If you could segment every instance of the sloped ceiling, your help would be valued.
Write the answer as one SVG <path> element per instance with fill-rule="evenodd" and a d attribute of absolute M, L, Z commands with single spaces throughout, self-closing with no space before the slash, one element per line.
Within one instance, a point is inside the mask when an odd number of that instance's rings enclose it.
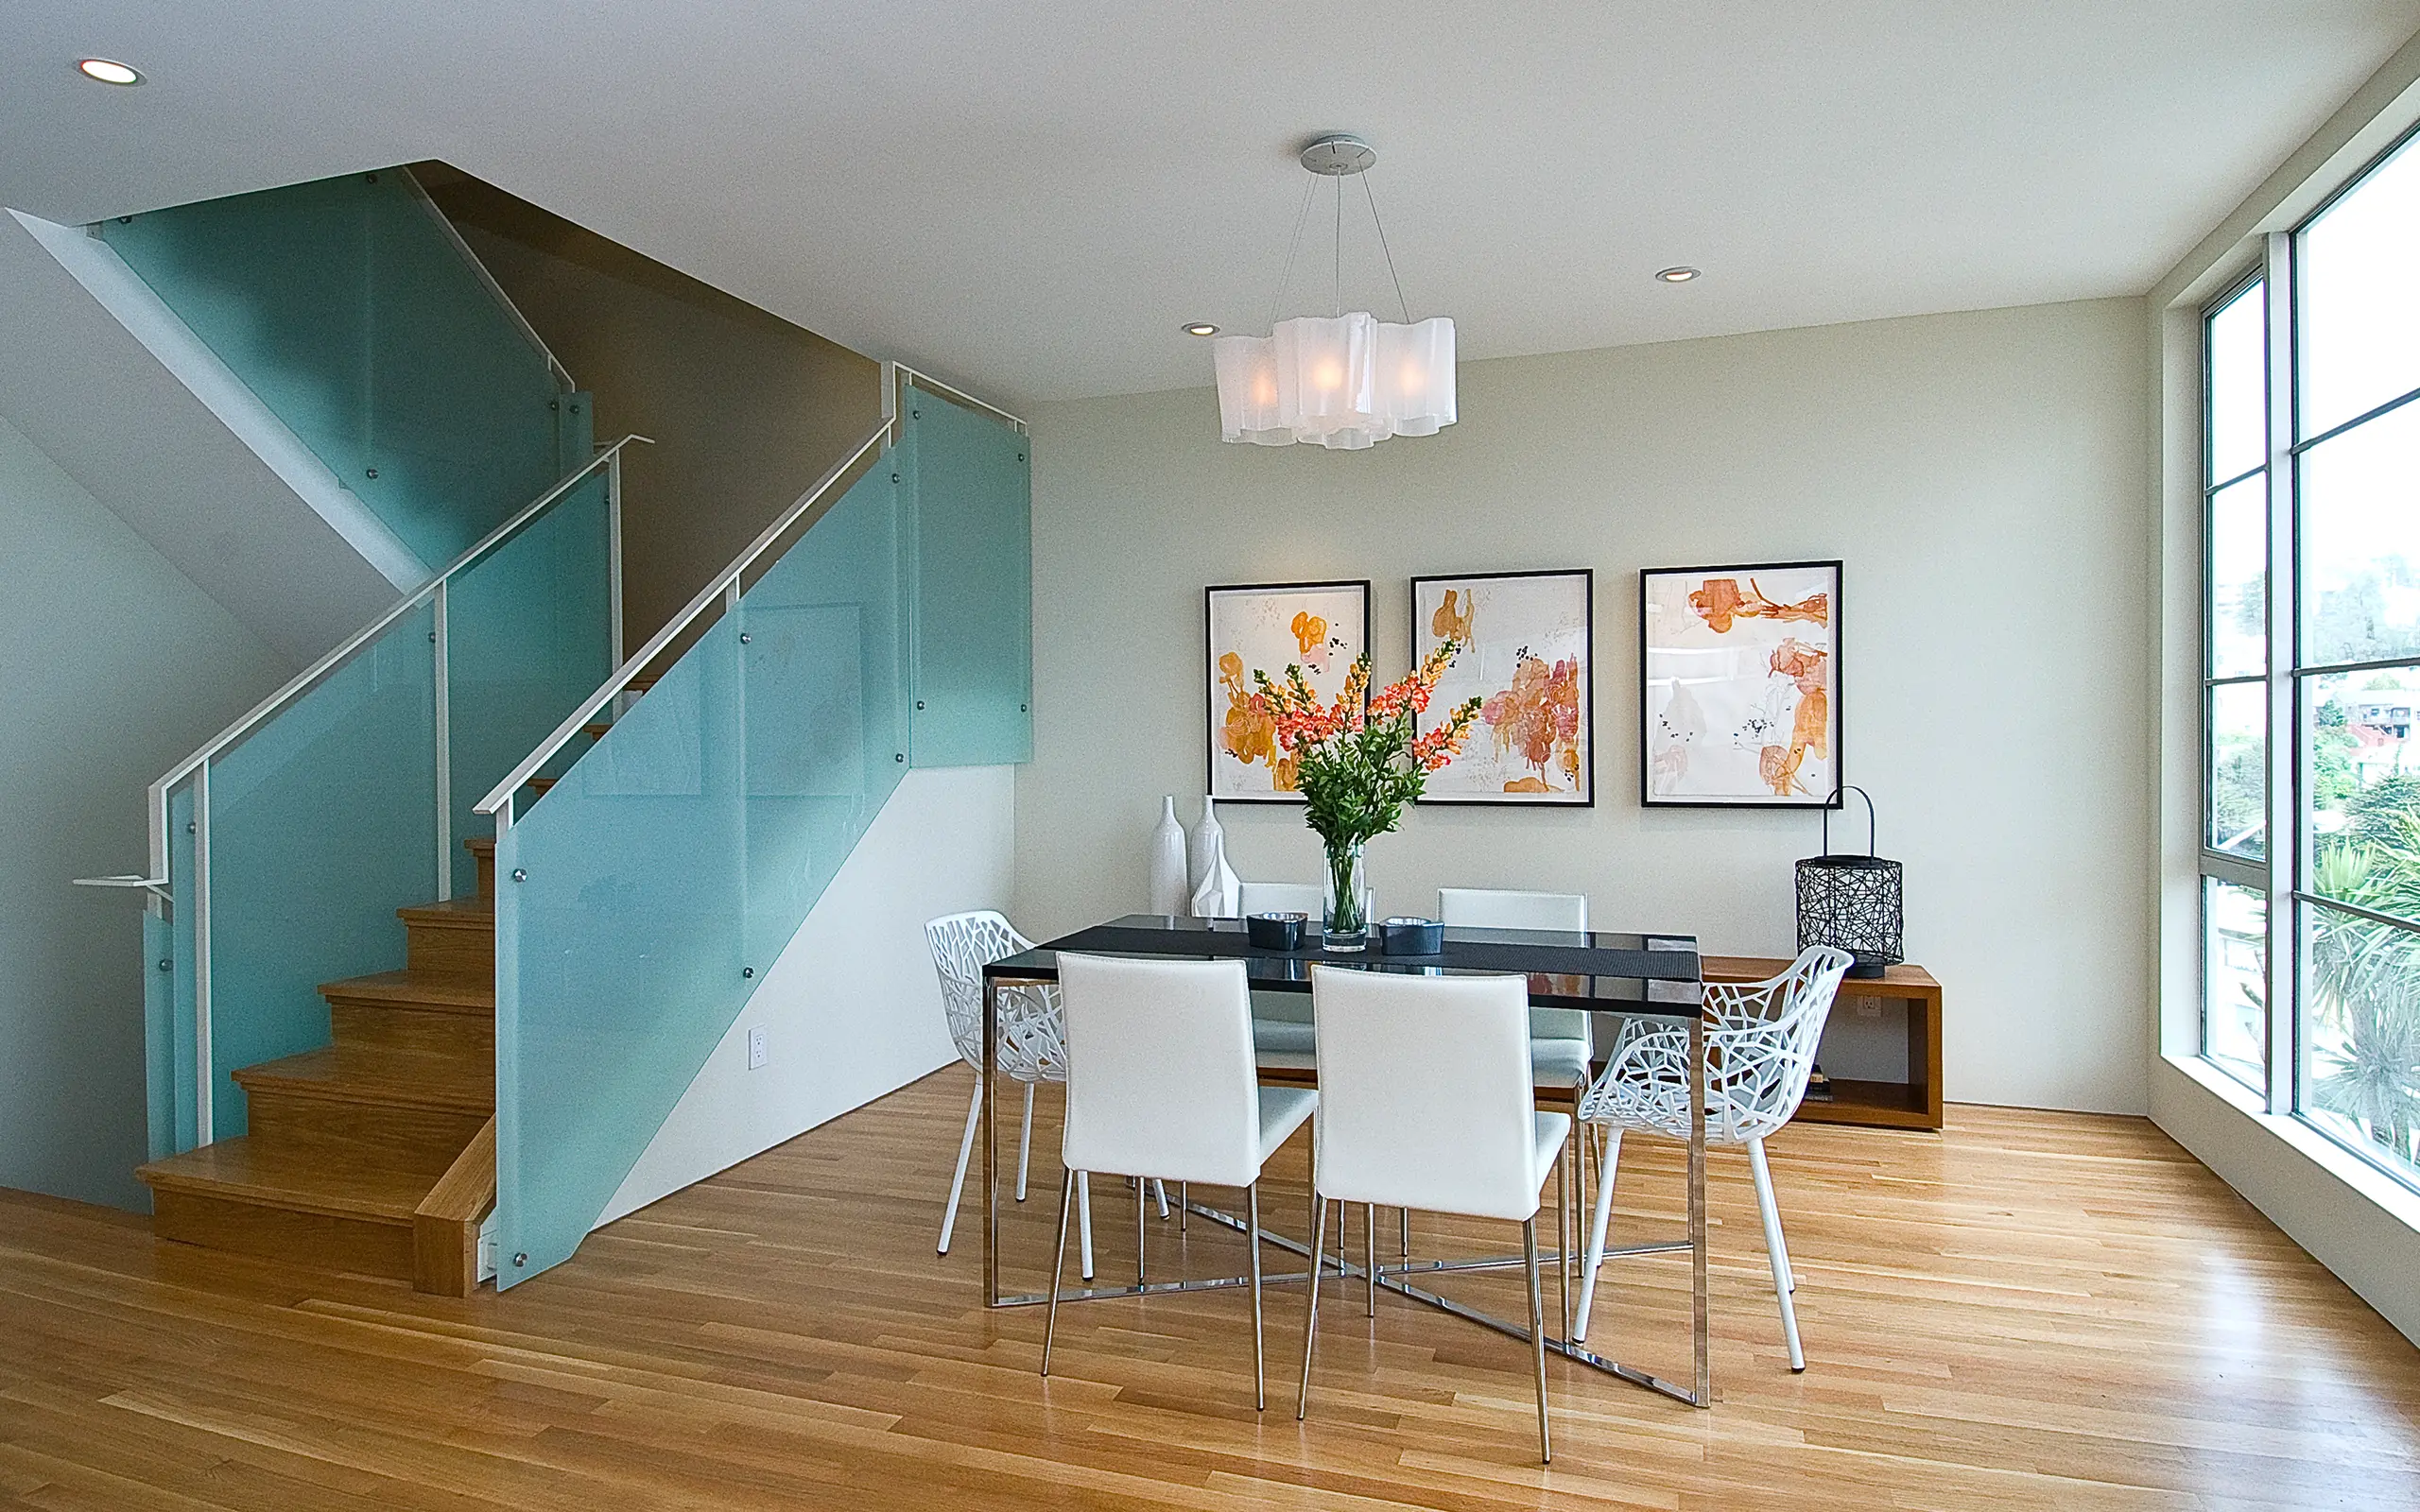
<path fill-rule="evenodd" d="M 990 393 L 1030 400 L 1202 384 L 1209 359 L 1180 321 L 1264 329 L 1304 180 L 1291 152 L 1316 131 L 1356 129 L 1381 149 L 1374 181 L 1414 311 L 1455 315 L 1467 356 L 1533 352 L 1950 309 L 2140 293 L 2420 26 L 2420 0 L 1748 0 L 1189 6 L 855 0 L 780 5 L 717 0 L 352 6 L 281 0 L 9 7 L 0 21 L 0 202 L 70 221 L 405 161 L 437 157 L 863 352 L 915 360 Z M 89 52 L 122 57 L 151 76 L 142 88 L 111 91 L 70 71 Z M 1383 275 L 1358 241 L 1344 266 L 1347 301 L 1386 309 Z M 1318 235 L 1293 304 L 1324 306 L 1334 280 Z M 1702 265 L 1707 277 L 1675 289 L 1649 277 L 1668 263 Z"/>

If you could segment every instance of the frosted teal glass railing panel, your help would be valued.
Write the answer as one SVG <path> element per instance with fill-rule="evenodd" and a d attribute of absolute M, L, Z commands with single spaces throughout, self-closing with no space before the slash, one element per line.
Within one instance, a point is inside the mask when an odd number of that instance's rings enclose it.
<path fill-rule="evenodd" d="M 456 577 L 447 589 L 451 833 L 456 839 L 490 832 L 490 822 L 473 814 L 474 805 L 549 734 L 613 670 L 608 477 L 601 472 L 578 486 L 520 534 Z M 474 860 L 458 843 L 450 848 L 455 895 L 473 892 Z"/>
<path fill-rule="evenodd" d="M 552 366 L 485 282 L 403 169 L 387 169 L 193 204 L 101 223 L 102 238 L 310 449 L 433 570 L 450 560 L 588 454 L 588 416 L 574 412 Z"/>
<path fill-rule="evenodd" d="M 198 959 L 195 941 L 196 814 L 193 789 L 184 786 L 170 794 L 167 875 L 172 896 L 180 901 L 162 926 L 170 971 L 163 974 L 157 968 L 161 955 L 149 955 L 146 963 L 147 978 L 167 980 L 164 1020 L 151 1014 L 151 994 L 147 991 L 147 1030 L 163 1029 L 165 1037 L 147 1040 L 147 1072 L 154 1079 L 149 1088 L 153 1117 L 149 1131 L 153 1159 L 191 1148 L 197 1142 L 199 1093 L 197 1026 Z M 153 920 L 147 911 L 147 951 L 151 943 Z"/>
<path fill-rule="evenodd" d="M 394 909 L 432 899 L 436 876 L 434 613 L 425 604 L 399 619 L 379 640 L 208 767 L 208 872 L 212 1043 L 210 1088 L 217 1140 L 245 1132 L 245 1105 L 230 1071 L 325 1045 L 329 1014 L 316 988 L 329 980 L 402 967 L 405 938 Z"/>
<path fill-rule="evenodd" d="M 858 483 L 540 799 L 498 834 L 498 1281 L 509 1287 L 572 1255 L 906 771 L 899 491 L 880 467 Z"/>
<path fill-rule="evenodd" d="M 1028 438 L 991 416 L 910 387 L 903 439 L 893 466 L 913 484 L 915 606 L 912 663 L 913 762 L 925 767 L 1026 762 L 1031 756 L 1030 683 L 1031 567 Z"/>
<path fill-rule="evenodd" d="M 177 1152 L 177 1086 L 173 1039 L 177 1020 L 174 985 L 175 951 L 173 924 L 153 907 L 146 907 L 141 921 L 143 930 L 147 1159 L 158 1160 Z"/>

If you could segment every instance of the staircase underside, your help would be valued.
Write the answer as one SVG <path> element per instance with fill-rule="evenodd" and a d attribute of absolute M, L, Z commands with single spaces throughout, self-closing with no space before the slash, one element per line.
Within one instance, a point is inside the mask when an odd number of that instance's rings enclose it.
<path fill-rule="evenodd" d="M 478 864 L 479 896 L 398 911 L 407 940 L 406 969 L 324 984 L 333 1035 L 329 1046 L 233 1072 L 247 1094 L 250 1132 L 143 1166 L 137 1174 L 153 1192 L 155 1231 L 160 1237 L 338 1270 L 412 1280 L 421 1290 L 464 1296 L 476 1281 L 476 1228 L 494 1203 L 494 1057 L 493 839 L 467 841 Z"/>

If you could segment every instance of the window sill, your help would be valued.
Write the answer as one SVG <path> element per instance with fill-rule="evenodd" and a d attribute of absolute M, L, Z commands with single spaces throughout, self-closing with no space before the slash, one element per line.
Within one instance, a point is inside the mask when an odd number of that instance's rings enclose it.
<path fill-rule="evenodd" d="M 2266 1112 L 2256 1093 L 2217 1067 L 2196 1057 L 2163 1054 L 2162 1060 L 2212 1096 L 2316 1166 L 2406 1228 L 2420 1233 L 2420 1192 L 2415 1192 L 2296 1117 Z"/>

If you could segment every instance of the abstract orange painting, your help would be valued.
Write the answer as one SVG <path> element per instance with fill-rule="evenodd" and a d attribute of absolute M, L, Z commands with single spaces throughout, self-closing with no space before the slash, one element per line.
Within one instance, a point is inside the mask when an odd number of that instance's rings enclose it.
<path fill-rule="evenodd" d="M 1593 710 L 1592 575 L 1586 570 L 1413 578 L 1414 661 L 1450 638 L 1461 648 L 1437 690 L 1441 708 L 1475 696 L 1482 701 L 1479 715 L 1461 758 L 1431 779 L 1421 801 L 1584 807 L 1593 801 Z"/>
<path fill-rule="evenodd" d="M 1369 583 L 1365 581 L 1219 586 L 1205 590 L 1208 691 L 1208 793 L 1220 800 L 1301 801 L 1295 791 L 1295 761 L 1277 742 L 1275 721 L 1257 695 L 1253 676 L 1256 670 L 1278 679 L 1288 665 L 1301 665 L 1310 685 L 1323 697 L 1334 697 L 1352 665 L 1369 644 Z"/>
<path fill-rule="evenodd" d="M 1840 608 L 1841 562 L 1811 561 L 1642 572 L 1642 788 L 1649 806 L 1801 807 L 1831 805 L 1841 787 Z"/>

